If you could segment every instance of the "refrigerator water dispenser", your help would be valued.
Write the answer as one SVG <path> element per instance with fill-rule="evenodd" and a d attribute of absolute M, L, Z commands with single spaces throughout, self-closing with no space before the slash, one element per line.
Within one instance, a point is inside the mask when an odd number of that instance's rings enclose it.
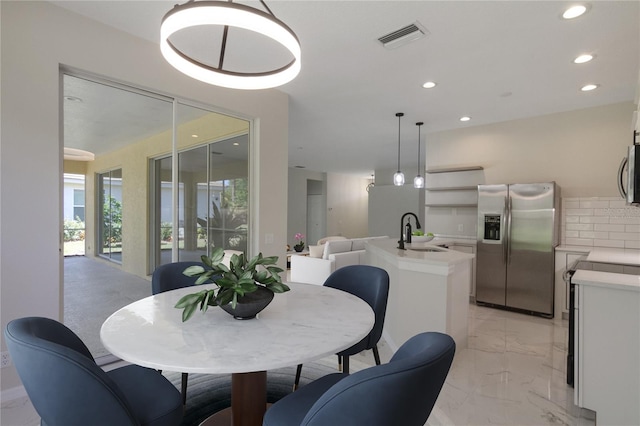
<path fill-rule="evenodd" d="M 499 241 L 501 240 L 501 215 L 497 214 L 484 214 L 484 236 L 483 240 L 486 242 Z"/>

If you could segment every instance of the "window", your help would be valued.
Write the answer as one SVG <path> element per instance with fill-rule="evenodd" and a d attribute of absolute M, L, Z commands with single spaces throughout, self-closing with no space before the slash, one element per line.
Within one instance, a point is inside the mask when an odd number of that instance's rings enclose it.
<path fill-rule="evenodd" d="M 98 239 L 99 255 L 103 256 L 120 263 L 122 262 L 122 223 L 123 219 L 122 214 L 122 169 L 118 169 L 103 173 L 98 175 L 98 209 L 97 207 L 99 227 Z"/>
<path fill-rule="evenodd" d="M 85 220 L 85 193 L 84 189 L 73 189 L 73 215 L 74 219 L 84 222 Z"/>

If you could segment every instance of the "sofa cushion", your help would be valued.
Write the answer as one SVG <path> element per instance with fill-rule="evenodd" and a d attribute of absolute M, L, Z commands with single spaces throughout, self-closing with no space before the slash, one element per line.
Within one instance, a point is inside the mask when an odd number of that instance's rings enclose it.
<path fill-rule="evenodd" d="M 324 245 L 309 245 L 309 256 L 313 258 L 321 258 L 323 254 L 324 249 Z"/>
<path fill-rule="evenodd" d="M 347 238 L 343 236 L 328 236 L 318 240 L 317 244 L 319 245 L 323 245 L 324 244 L 328 241 L 339 240 L 346 240 Z"/>
<path fill-rule="evenodd" d="M 329 259 L 330 254 L 346 252 L 351 251 L 352 241 L 344 239 L 346 240 L 337 240 L 327 241 L 324 245 L 324 250 L 322 258 L 325 259 Z"/>
<path fill-rule="evenodd" d="M 369 239 L 367 238 L 354 238 L 356 239 L 352 239 L 352 251 L 363 250 L 365 249 L 365 242 Z"/>

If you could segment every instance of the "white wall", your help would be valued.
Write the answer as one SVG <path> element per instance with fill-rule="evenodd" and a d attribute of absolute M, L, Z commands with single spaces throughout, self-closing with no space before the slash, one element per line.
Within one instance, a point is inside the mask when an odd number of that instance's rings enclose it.
<path fill-rule="evenodd" d="M 562 197 L 599 196 L 618 196 L 616 177 L 619 164 L 626 152 L 626 147 L 632 143 L 632 115 L 635 108 L 631 101 L 606 106 L 573 111 L 430 134 L 427 136 L 426 153 L 427 169 L 457 166 L 483 166 L 487 184 L 546 181 L 555 181 L 562 187 Z"/>
<path fill-rule="evenodd" d="M 340 235 L 349 238 L 363 237 L 368 236 L 368 194 L 366 190 L 369 180 L 364 178 L 341 174 L 329 173 L 327 177 L 327 235 Z"/>
<path fill-rule="evenodd" d="M 252 229 L 257 233 L 252 249 L 280 255 L 283 267 L 286 229 L 287 142 L 288 116 L 288 97 L 278 90 L 241 91 L 218 88 L 201 83 L 182 75 L 164 61 L 157 45 L 134 37 L 44 2 L 1 1 L 0 5 L 1 57 L 0 80 L 1 86 L 0 229 L 0 259 L 1 323 L 2 329 L 13 318 L 34 315 L 62 319 L 62 173 L 59 68 L 61 64 L 153 90 L 172 94 L 222 108 L 227 111 L 256 121 L 254 141 L 258 143 L 258 158 L 252 169 L 257 175 L 258 190 L 257 213 L 252 219 Z M 1 370 L 3 391 L 20 385 L 13 367 Z M 267 243 L 266 234 L 273 234 L 273 242 Z M 2 337 L 2 352 L 7 349 Z"/>
<path fill-rule="evenodd" d="M 378 184 L 370 189 L 368 207 L 369 217 L 368 232 L 370 236 L 387 236 L 399 239 L 401 232 L 404 228 L 401 225 L 401 220 L 404 213 L 409 212 L 416 214 L 420 221 L 424 230 L 424 190 L 414 188 L 412 183 L 400 187 L 392 185 L 384 185 Z M 417 229 L 415 221 L 411 216 L 411 224 L 414 230 Z M 406 216 L 405 223 L 410 216 Z"/>

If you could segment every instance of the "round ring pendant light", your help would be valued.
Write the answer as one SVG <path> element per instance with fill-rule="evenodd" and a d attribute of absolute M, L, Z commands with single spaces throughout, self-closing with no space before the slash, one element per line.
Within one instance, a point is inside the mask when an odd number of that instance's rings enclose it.
<path fill-rule="evenodd" d="M 190 1 L 182 5 L 177 5 L 165 15 L 162 21 L 160 47 L 164 58 L 174 67 L 186 75 L 209 84 L 236 89 L 264 89 L 280 86 L 294 79 L 301 70 L 301 47 L 296 35 L 287 25 L 270 14 L 248 6 L 224 1 Z M 180 30 L 203 25 L 213 25 L 239 28 L 261 34 L 279 43 L 293 55 L 294 59 L 283 67 L 264 72 L 241 72 L 225 70 L 222 67 L 226 45 L 226 27 L 221 49 L 220 64 L 218 68 L 200 62 L 190 57 L 175 47 L 169 40 L 172 35 Z"/>

